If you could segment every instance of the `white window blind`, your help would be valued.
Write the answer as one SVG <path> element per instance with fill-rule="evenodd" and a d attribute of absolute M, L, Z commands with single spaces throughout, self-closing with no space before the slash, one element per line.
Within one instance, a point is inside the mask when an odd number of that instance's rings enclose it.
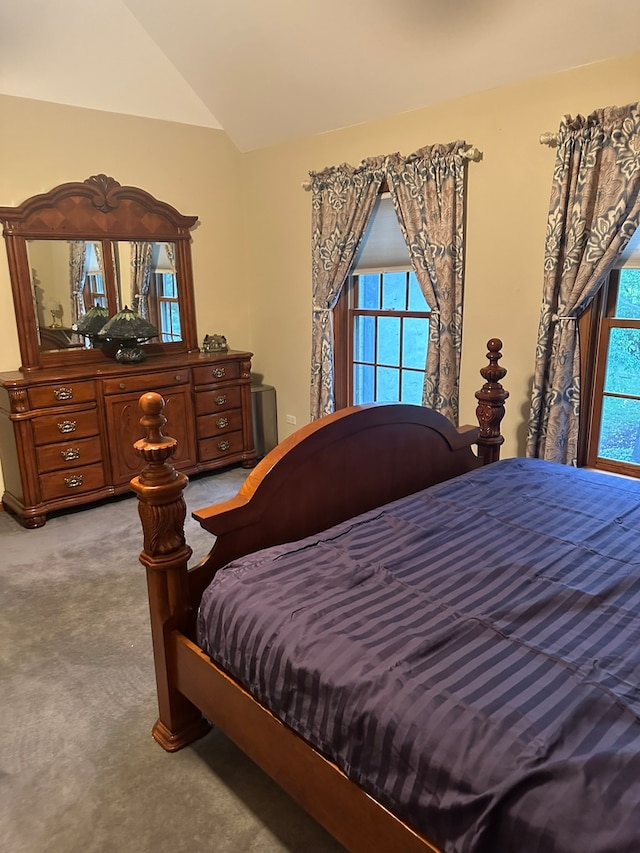
<path fill-rule="evenodd" d="M 621 262 L 618 266 L 636 269 L 640 268 L 640 229 L 639 227 L 629 241 L 620 257 Z"/>
<path fill-rule="evenodd" d="M 163 243 L 154 243 L 152 254 L 152 259 L 151 266 L 154 272 L 173 272 L 174 270 L 169 259 L 166 247 L 166 243 L 162 242 Z"/>
<path fill-rule="evenodd" d="M 402 270 L 411 270 L 411 264 L 409 250 L 404 240 L 400 226 L 389 194 L 384 194 L 377 199 L 374 205 L 373 211 L 355 258 L 352 272 L 359 274 L 370 272 Z"/>

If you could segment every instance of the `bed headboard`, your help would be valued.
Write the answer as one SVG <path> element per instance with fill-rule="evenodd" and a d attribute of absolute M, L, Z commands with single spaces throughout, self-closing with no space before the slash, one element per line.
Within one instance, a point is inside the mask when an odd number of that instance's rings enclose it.
<path fill-rule="evenodd" d="M 503 440 L 499 432 L 507 393 L 499 382 L 507 372 L 499 366 L 501 342 L 493 338 L 488 344 L 489 365 L 480 370 L 486 383 L 477 394 L 479 427 L 455 427 L 441 415 L 425 407 L 401 404 L 372 404 L 344 409 L 304 426 L 273 449 L 250 474 L 237 495 L 230 500 L 192 513 L 202 526 L 217 537 L 209 556 L 185 575 L 180 583 L 189 586 L 188 598 L 193 606 L 217 569 L 236 558 L 265 547 L 302 538 L 372 508 L 496 460 Z M 184 502 L 181 494 L 187 479 L 177 474 L 169 462 L 175 448 L 175 440 L 162 435 L 163 401 L 159 394 L 145 394 L 140 401 L 147 437 L 134 445 L 148 464 L 131 485 L 138 494 L 146 544 L 141 559 L 147 566 L 166 559 L 169 553 L 191 556 L 184 542 Z M 478 443 L 478 456 L 471 448 Z"/>
<path fill-rule="evenodd" d="M 215 561 L 224 564 L 239 550 L 253 551 L 268 546 L 296 540 L 324 529 L 367 510 L 479 466 L 483 462 L 473 453 L 472 444 L 478 439 L 478 429 L 471 427 L 459 431 L 438 413 L 422 407 L 398 404 L 371 404 L 343 409 L 307 425 L 279 444 L 249 475 L 236 497 L 224 503 L 204 508 L 192 513 L 202 526 L 216 536 Z"/>

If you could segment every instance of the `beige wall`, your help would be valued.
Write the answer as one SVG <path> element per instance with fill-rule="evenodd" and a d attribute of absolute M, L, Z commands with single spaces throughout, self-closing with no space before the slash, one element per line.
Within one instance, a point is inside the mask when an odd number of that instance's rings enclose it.
<path fill-rule="evenodd" d="M 192 238 L 199 338 L 206 333 L 225 333 L 232 347 L 254 350 L 254 370 L 277 389 L 280 438 L 295 429 L 285 423 L 286 413 L 296 416 L 298 426 L 309 420 L 310 308 L 310 196 L 300 188 L 309 171 L 344 162 L 356 164 L 365 157 L 397 151 L 407 154 L 426 144 L 464 138 L 483 152 L 482 162 L 469 164 L 466 283 L 461 390 L 461 421 L 472 422 L 487 338 L 497 336 L 504 340 L 504 365 L 510 371 L 505 383 L 511 394 L 504 423 L 505 455 L 522 455 L 540 301 L 544 238 L 554 151 L 538 143 L 540 132 L 556 130 L 563 114 L 587 113 L 600 106 L 633 102 L 639 98 L 640 53 L 530 82 L 506 87 L 394 117 L 242 155 L 220 131 L 0 96 L 0 205 L 14 205 L 61 182 L 104 172 L 122 183 L 140 186 L 187 214 L 198 214 L 200 223 Z M 0 370 L 14 370 L 20 363 L 6 259 L 0 252 Z"/>
<path fill-rule="evenodd" d="M 245 155 L 244 164 L 250 178 L 244 203 L 257 225 L 251 232 L 255 250 L 249 254 L 247 272 L 252 280 L 253 344 L 265 381 L 277 386 L 281 439 L 293 429 L 284 423 L 284 413 L 296 415 L 298 425 L 308 420 L 310 337 L 310 196 L 300 188 L 309 171 L 344 162 L 356 164 L 366 157 L 398 151 L 406 155 L 426 144 L 464 139 L 484 152 L 482 162 L 469 164 L 466 274 L 461 389 L 461 422 L 475 423 L 475 393 L 483 381 L 477 372 L 484 362 L 486 340 L 494 336 L 503 339 L 503 365 L 510 370 L 504 384 L 511 391 L 504 423 L 504 455 L 523 455 L 542 283 L 544 239 L 555 150 L 538 143 L 541 132 L 557 130 L 563 114 L 588 113 L 601 106 L 634 102 L 640 97 L 640 53 L 526 83 L 502 88 L 417 111 Z"/>

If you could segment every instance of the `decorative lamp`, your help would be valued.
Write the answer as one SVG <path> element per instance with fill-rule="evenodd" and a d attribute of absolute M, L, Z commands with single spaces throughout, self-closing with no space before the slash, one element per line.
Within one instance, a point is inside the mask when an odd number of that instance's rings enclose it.
<path fill-rule="evenodd" d="M 145 360 L 145 353 L 140 344 L 160 335 L 157 328 L 134 311 L 125 306 L 122 310 L 109 319 L 101 329 L 98 334 L 99 339 L 116 343 L 118 347 L 115 357 L 120 363 L 136 363 Z"/>
<path fill-rule="evenodd" d="M 109 318 L 108 310 L 102 306 L 95 304 L 83 317 L 73 324 L 72 330 L 86 337 L 90 340 L 92 346 L 100 346 L 102 342 L 97 338 L 98 334 Z"/>
<path fill-rule="evenodd" d="M 105 307 L 95 304 L 87 313 L 75 323 L 73 329 L 79 333 L 90 337 L 98 334 L 109 318 L 108 310 Z"/>

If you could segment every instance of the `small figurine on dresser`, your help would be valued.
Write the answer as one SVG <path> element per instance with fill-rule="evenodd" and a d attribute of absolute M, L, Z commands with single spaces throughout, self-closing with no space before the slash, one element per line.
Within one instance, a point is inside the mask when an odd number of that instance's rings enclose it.
<path fill-rule="evenodd" d="M 219 335 L 215 334 L 211 335 L 206 334 L 203 340 L 202 348 L 203 352 L 211 353 L 212 352 L 225 352 L 229 349 L 225 335 Z"/>

